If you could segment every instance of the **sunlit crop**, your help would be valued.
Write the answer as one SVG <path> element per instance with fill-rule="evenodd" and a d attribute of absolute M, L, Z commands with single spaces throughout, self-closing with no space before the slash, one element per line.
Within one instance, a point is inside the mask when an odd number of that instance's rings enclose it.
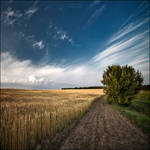
<path fill-rule="evenodd" d="M 87 110 L 91 105 L 95 98 L 100 96 L 104 92 L 98 89 L 94 90 L 25 90 L 5 89 L 1 89 L 0 100 L 0 149 L 6 150 L 7 149 L 19 150 L 32 149 L 45 137 L 54 136 L 57 132 L 65 127 L 68 123 L 77 118 Z"/>

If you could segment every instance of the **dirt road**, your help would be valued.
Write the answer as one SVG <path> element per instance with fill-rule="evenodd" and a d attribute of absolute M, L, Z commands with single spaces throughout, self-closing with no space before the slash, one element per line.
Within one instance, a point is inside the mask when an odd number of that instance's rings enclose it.
<path fill-rule="evenodd" d="M 101 150 L 110 149 L 119 150 L 123 150 L 127 149 L 131 150 L 136 149 L 136 150 L 149 149 L 148 138 L 147 136 L 143 134 L 143 133 L 118 111 L 114 109 L 104 101 L 104 96 L 98 100 L 96 101 L 90 111 L 79 121 L 77 125 L 76 125 L 70 129 L 68 134 L 63 133 L 61 134 L 64 134 L 63 139 L 61 139 L 61 144 L 59 143 L 57 148 L 63 150 L 69 149 L 94 150 L 98 149 Z M 51 150 L 52 147 L 47 148 Z"/>

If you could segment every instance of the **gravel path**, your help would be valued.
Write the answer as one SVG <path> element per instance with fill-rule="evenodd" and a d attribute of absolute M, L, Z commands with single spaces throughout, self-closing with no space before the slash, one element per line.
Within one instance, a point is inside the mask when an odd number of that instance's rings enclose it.
<path fill-rule="evenodd" d="M 104 101 L 104 96 L 103 96 L 98 100 L 96 101 L 91 109 L 78 123 L 70 132 L 68 136 L 64 139 L 63 140 L 62 145 L 60 145 L 59 149 L 64 150 L 69 149 L 94 150 L 98 149 L 101 150 L 111 149 L 118 150 L 123 150 L 127 149 L 131 150 L 135 149 L 136 150 L 149 149 L 148 137 L 145 135 L 143 133 L 118 111 L 114 109 Z"/>

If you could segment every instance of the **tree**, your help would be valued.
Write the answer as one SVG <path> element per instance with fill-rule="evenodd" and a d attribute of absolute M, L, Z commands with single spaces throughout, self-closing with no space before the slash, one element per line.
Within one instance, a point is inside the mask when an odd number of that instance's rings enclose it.
<path fill-rule="evenodd" d="M 103 78 L 102 83 L 106 86 L 104 87 L 104 91 L 106 94 L 106 99 L 108 103 L 110 103 L 115 102 L 119 104 L 128 105 L 131 103 L 132 99 L 136 93 L 140 90 L 142 86 L 143 78 L 142 74 L 138 71 L 134 71 L 136 70 L 131 66 L 127 66 L 113 65 L 112 66 L 108 66 L 108 68 L 104 71 L 103 76 Z"/>

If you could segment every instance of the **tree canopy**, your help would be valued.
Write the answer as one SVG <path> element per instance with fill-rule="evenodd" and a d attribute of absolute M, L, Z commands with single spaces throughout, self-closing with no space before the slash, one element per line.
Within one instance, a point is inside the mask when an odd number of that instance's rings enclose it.
<path fill-rule="evenodd" d="M 131 103 L 131 101 L 135 94 L 139 91 L 142 86 L 143 78 L 142 74 L 138 71 L 134 71 L 136 70 L 131 66 L 126 66 L 128 65 L 123 66 L 117 65 L 111 65 L 113 66 L 108 66 L 108 68 L 104 71 L 103 76 L 103 78 L 102 83 L 106 86 L 104 87 L 104 91 L 106 94 L 106 100 L 110 103 L 115 102 L 119 104 L 123 104 L 127 105 Z"/>

